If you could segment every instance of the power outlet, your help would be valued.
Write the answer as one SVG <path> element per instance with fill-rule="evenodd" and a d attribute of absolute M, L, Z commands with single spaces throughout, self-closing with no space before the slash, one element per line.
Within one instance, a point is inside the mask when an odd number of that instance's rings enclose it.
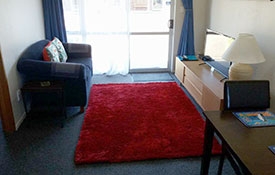
<path fill-rule="evenodd" d="M 17 101 L 20 101 L 21 99 L 21 90 L 19 88 L 17 91 Z"/>

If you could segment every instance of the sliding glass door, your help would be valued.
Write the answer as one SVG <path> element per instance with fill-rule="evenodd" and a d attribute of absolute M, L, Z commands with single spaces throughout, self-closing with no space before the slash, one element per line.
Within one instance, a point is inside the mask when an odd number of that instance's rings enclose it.
<path fill-rule="evenodd" d="M 130 71 L 140 71 L 167 70 L 168 66 L 169 40 L 169 30 L 167 23 L 170 18 L 170 1 L 160 0 L 63 0 L 64 13 L 68 40 L 68 42 L 87 43 L 92 45 L 94 74 L 100 74 L 105 73 L 109 75 L 118 74 L 126 74 Z"/>
<path fill-rule="evenodd" d="M 94 74 L 102 74 L 104 73 L 108 75 L 119 74 L 127 74 L 129 71 L 129 43 L 128 20 L 128 5 L 127 0 L 63 0 L 64 13 L 67 33 L 68 42 L 86 43 L 91 44 L 92 48 L 93 66 Z"/>
<path fill-rule="evenodd" d="M 130 67 L 131 71 L 145 70 L 162 70 L 168 68 L 169 38 L 169 29 L 167 25 L 168 21 L 170 18 L 170 1 L 160 0 L 144 0 L 136 1 L 132 0 L 131 5 L 129 17 L 130 39 Z"/>

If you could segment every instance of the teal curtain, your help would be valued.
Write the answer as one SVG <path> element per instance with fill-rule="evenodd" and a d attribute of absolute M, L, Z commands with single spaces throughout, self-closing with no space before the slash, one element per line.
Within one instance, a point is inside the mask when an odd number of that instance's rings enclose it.
<path fill-rule="evenodd" d="M 194 38 L 193 19 L 193 1 L 191 0 L 182 0 L 183 5 L 185 9 L 185 15 L 183 24 L 182 29 L 179 45 L 177 55 L 181 56 L 186 55 L 193 55 L 195 54 L 194 43 Z"/>
<path fill-rule="evenodd" d="M 63 7 L 62 0 L 42 0 L 43 4 L 44 19 L 45 31 L 45 35 L 46 39 L 52 40 L 55 37 L 60 38 L 58 39 L 62 42 L 67 42 L 67 39 L 65 25 L 63 10 Z"/>

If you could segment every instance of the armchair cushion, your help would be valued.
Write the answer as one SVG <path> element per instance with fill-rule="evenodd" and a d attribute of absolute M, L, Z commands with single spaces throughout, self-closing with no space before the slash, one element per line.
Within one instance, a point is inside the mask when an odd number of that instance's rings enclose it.
<path fill-rule="evenodd" d="M 60 62 L 59 56 L 59 52 L 58 52 L 57 48 L 53 42 L 49 42 L 45 47 L 43 50 L 43 59 L 46 61 Z"/>
<path fill-rule="evenodd" d="M 87 44 L 83 44 L 69 43 L 63 43 L 63 45 L 68 56 L 68 58 L 72 59 L 85 58 L 89 58 L 93 57 L 91 55 L 92 49 L 91 51 L 91 46 Z"/>
<path fill-rule="evenodd" d="M 60 63 L 61 62 L 66 62 L 66 61 L 68 57 L 65 50 L 63 45 L 59 39 L 55 37 L 54 38 L 52 41 L 52 42 L 56 47 L 59 54 Z"/>
<path fill-rule="evenodd" d="M 75 63 L 67 63 L 47 62 L 43 61 L 39 62 L 34 60 L 25 60 L 21 62 L 21 66 L 17 69 L 21 72 L 24 72 L 24 74 L 27 78 L 26 77 L 26 81 L 37 80 L 46 80 L 46 79 L 50 80 L 54 80 L 58 78 L 80 78 L 85 79 L 86 77 L 85 66 L 81 64 Z"/>

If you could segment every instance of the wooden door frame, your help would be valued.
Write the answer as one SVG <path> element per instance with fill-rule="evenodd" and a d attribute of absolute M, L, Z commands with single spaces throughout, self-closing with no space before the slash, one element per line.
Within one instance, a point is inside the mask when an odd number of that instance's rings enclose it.
<path fill-rule="evenodd" d="M 1 119 L 2 127 L 5 132 L 13 132 L 17 129 L 15 129 L 15 125 L 13 113 L 12 108 L 10 97 L 8 84 L 5 71 L 4 68 L 3 60 L 1 52 L 1 47 L 0 50 L 0 98 L 0 115 Z"/>

